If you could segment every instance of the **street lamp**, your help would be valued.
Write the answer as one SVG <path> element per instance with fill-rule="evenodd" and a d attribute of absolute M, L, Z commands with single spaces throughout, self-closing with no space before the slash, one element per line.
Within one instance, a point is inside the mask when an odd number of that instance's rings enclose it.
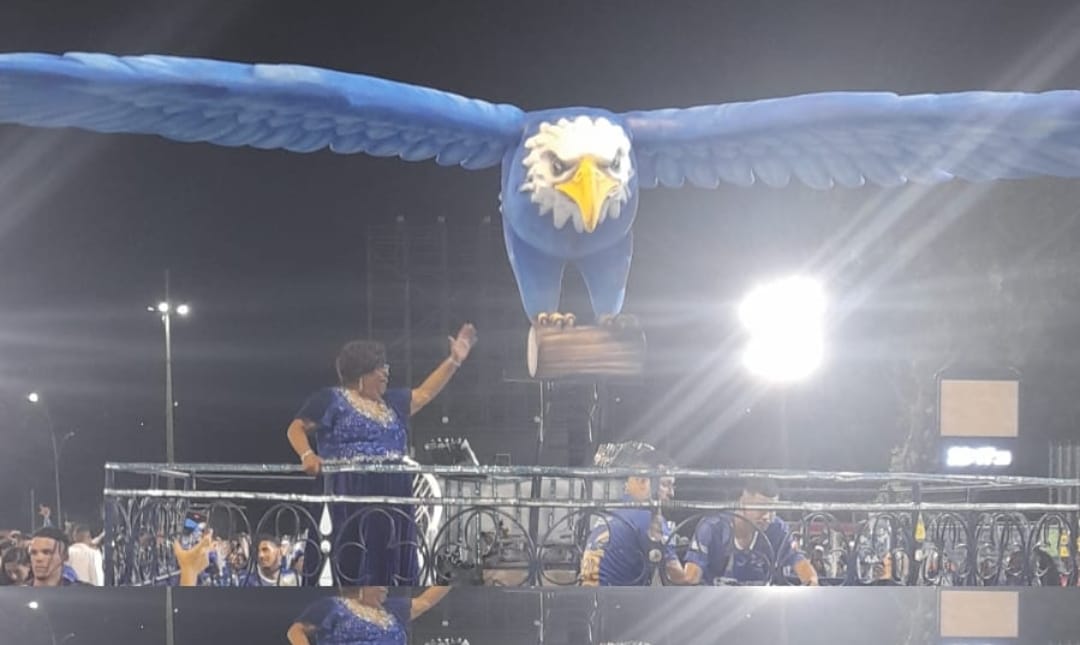
<path fill-rule="evenodd" d="M 62 527 L 63 525 L 60 467 L 61 457 L 63 448 L 67 441 L 76 435 L 76 431 L 68 431 L 58 442 L 55 431 L 55 426 L 49 409 L 41 395 L 37 391 L 27 394 L 26 400 L 40 409 L 47 423 L 51 442 L 54 462 L 54 478 L 56 493 L 56 525 Z"/>
<path fill-rule="evenodd" d="M 185 317 L 190 314 L 191 308 L 187 303 L 175 305 L 167 300 L 159 302 L 156 306 L 147 306 L 148 311 L 159 314 L 164 327 L 166 370 L 165 397 L 166 443 L 166 461 L 171 464 L 175 462 L 174 441 L 174 411 L 175 403 L 173 399 L 172 370 L 171 321 L 173 313 L 181 317 Z"/>

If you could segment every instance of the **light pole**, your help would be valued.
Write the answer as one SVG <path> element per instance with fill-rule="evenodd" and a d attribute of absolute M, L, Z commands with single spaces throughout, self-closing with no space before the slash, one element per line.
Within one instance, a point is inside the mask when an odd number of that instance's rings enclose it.
<path fill-rule="evenodd" d="M 170 301 L 169 284 L 169 272 L 165 271 L 165 299 L 156 305 L 146 307 L 149 312 L 159 314 L 164 327 L 166 373 L 165 392 L 166 453 L 166 461 L 170 464 L 175 463 L 174 434 L 174 412 L 175 402 L 173 396 L 172 369 L 171 318 L 173 313 L 182 317 L 188 316 L 192 310 L 188 304 L 175 304 Z"/>
<path fill-rule="evenodd" d="M 47 423 L 52 448 L 54 464 L 54 480 L 56 492 L 56 526 L 63 527 L 62 500 L 61 488 L 60 465 L 62 451 L 65 443 L 75 435 L 76 431 L 69 431 L 57 442 L 54 423 L 48 407 L 43 398 L 38 392 L 30 392 L 27 396 L 27 401 L 40 409 Z"/>

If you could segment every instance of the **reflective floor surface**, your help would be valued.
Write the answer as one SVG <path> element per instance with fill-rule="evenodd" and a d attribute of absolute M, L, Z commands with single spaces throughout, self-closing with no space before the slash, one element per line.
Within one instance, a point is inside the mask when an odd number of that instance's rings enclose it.
<path fill-rule="evenodd" d="M 435 607 L 409 624 L 407 640 L 399 635 L 385 640 L 337 640 L 333 643 L 503 644 L 513 643 L 565 645 L 641 643 L 660 645 L 730 643 L 827 643 L 831 645 L 853 643 L 1062 643 L 1080 639 L 1080 589 L 1029 588 L 980 591 L 893 587 L 847 588 L 712 588 L 516 589 L 458 586 Z M 252 589 L 74 588 L 60 589 L 0 588 L 0 643 L 92 645 L 290 643 L 286 633 L 303 613 L 321 599 L 342 597 L 331 589 Z M 419 596 L 421 589 L 391 589 L 388 605 L 402 595 Z M 308 642 L 323 644 L 331 640 L 313 633 Z"/>

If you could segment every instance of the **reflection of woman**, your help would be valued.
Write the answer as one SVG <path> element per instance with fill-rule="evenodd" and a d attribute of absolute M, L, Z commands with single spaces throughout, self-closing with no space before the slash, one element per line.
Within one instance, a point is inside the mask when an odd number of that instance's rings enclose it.
<path fill-rule="evenodd" d="M 340 597 L 321 599 L 306 609 L 288 630 L 287 637 L 291 645 L 311 645 L 312 641 L 320 645 L 357 645 L 375 643 L 386 645 L 407 643 L 408 623 L 431 608 L 449 592 L 449 587 L 431 587 L 415 598 L 394 597 L 387 598 L 387 587 L 360 587 L 345 589 Z"/>
<path fill-rule="evenodd" d="M 445 386 L 469 354 L 476 339 L 475 327 L 467 323 L 450 342 L 450 355 L 415 389 L 387 389 L 389 374 L 384 347 L 379 342 L 353 341 L 344 346 L 336 360 L 340 387 L 322 389 L 309 398 L 288 428 L 287 437 L 309 475 L 319 473 L 324 459 L 364 462 L 399 463 L 407 451 L 407 420 L 431 401 Z M 343 584 L 417 585 L 419 577 L 415 525 L 411 507 L 368 509 L 351 505 L 333 504 L 330 510 L 336 536 L 337 572 Z M 407 474 L 392 475 L 341 473 L 329 476 L 331 492 L 343 495 L 412 497 L 412 476 Z M 318 453 L 311 447 L 308 437 L 312 433 L 316 434 Z"/>

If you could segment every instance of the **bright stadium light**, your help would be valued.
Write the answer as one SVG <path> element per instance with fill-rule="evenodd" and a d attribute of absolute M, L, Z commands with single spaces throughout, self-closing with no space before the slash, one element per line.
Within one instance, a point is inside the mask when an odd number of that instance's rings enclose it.
<path fill-rule="evenodd" d="M 826 305 L 825 293 L 820 283 L 809 277 L 793 276 L 756 287 L 745 296 L 739 308 L 740 319 L 750 335 L 743 357 L 743 362 L 752 373 L 766 380 L 780 383 L 797 381 L 809 376 L 821 363 L 824 356 L 824 321 Z"/>

